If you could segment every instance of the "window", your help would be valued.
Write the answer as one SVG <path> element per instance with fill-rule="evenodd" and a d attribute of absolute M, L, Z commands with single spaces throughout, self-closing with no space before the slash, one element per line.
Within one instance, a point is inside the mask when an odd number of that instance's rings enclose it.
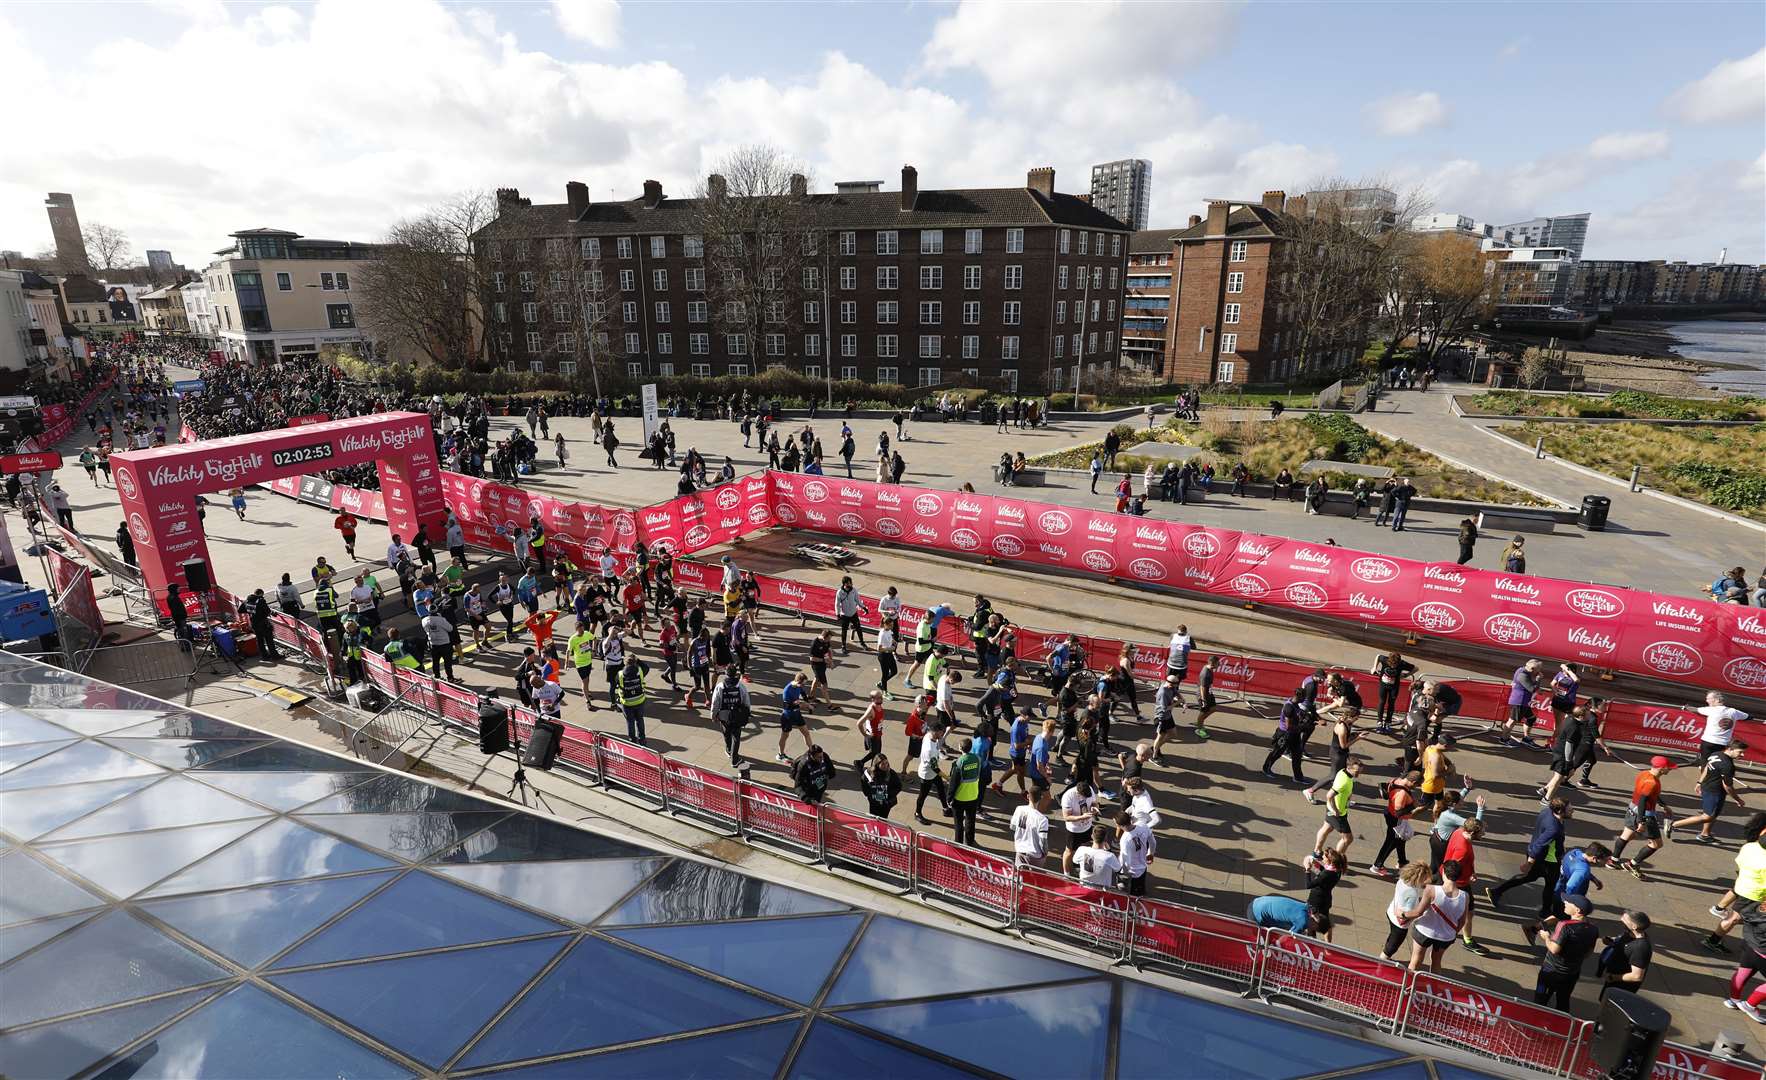
<path fill-rule="evenodd" d="M 573 359 L 561 360 L 557 364 L 560 375 L 574 375 L 577 370 L 577 361 Z"/>
<path fill-rule="evenodd" d="M 876 270 L 876 288 L 880 290 L 896 290 L 899 286 L 899 268 L 895 266 L 878 266 Z"/>
<path fill-rule="evenodd" d="M 782 287 L 783 275 L 782 271 L 776 268 L 769 268 L 762 274 L 762 287 L 768 291 L 777 291 Z"/>
<path fill-rule="evenodd" d="M 690 368 L 691 374 L 696 377 L 708 377 L 711 373 L 711 365 L 707 363 L 691 363 Z"/>
<path fill-rule="evenodd" d="M 786 335 L 782 333 L 767 333 L 765 337 L 765 350 L 767 356 L 784 356 L 786 349 Z"/>
<path fill-rule="evenodd" d="M 548 288 L 550 292 L 557 293 L 565 291 L 567 282 L 565 272 L 561 271 L 551 271 L 548 275 Z"/>
<path fill-rule="evenodd" d="M 348 273 L 338 272 L 335 276 L 337 289 L 347 291 L 349 288 Z"/>
<path fill-rule="evenodd" d="M 919 285 L 922 290 L 939 290 L 943 288 L 943 268 L 939 266 L 921 266 L 919 276 Z"/>
<path fill-rule="evenodd" d="M 936 386 L 942 381 L 941 369 L 936 367 L 922 367 L 918 369 L 918 386 Z"/>
<path fill-rule="evenodd" d="M 493 317 L 495 322 L 502 323 L 507 321 L 507 304 L 498 302 L 493 305 Z"/>
<path fill-rule="evenodd" d="M 701 267 L 690 267 L 685 270 L 685 285 L 688 292 L 705 292 L 705 270 Z"/>
<path fill-rule="evenodd" d="M 806 334 L 804 337 L 804 356 L 820 356 L 820 334 Z"/>
<path fill-rule="evenodd" d="M 975 290 L 981 288 L 981 266 L 965 266 L 963 270 L 963 289 L 968 290 Z"/>
<path fill-rule="evenodd" d="M 851 290 L 856 289 L 857 273 L 857 267 L 845 266 L 839 269 L 839 287 L 843 290 Z"/>
<path fill-rule="evenodd" d="M 919 321 L 921 325 L 941 325 L 942 302 L 936 301 L 921 301 L 919 307 Z"/>
<path fill-rule="evenodd" d="M 1111 239 L 1111 253 L 1113 257 L 1119 257 L 1121 254 L 1122 242 L 1122 238 L 1121 234 L 1114 234 Z"/>
<path fill-rule="evenodd" d="M 980 348 L 978 335 L 964 335 L 961 340 L 961 357 L 966 360 L 979 359 Z"/>
<path fill-rule="evenodd" d="M 631 291 L 635 290 L 635 272 L 631 270 L 621 270 L 619 273 L 619 287 L 621 291 Z"/>
<path fill-rule="evenodd" d="M 1056 302 L 1055 308 L 1054 321 L 1057 325 L 1066 321 L 1067 302 L 1063 300 Z"/>
<path fill-rule="evenodd" d="M 726 334 L 726 353 L 733 356 L 746 355 L 747 351 L 746 335 L 738 333 Z"/>
<path fill-rule="evenodd" d="M 805 255 L 817 255 L 819 250 L 819 238 L 817 233 L 809 232 L 802 237 L 800 248 L 801 253 Z"/>
<path fill-rule="evenodd" d="M 580 254 L 583 259 L 598 259 L 600 255 L 600 238 L 583 238 L 580 243 Z"/>
<path fill-rule="evenodd" d="M 689 337 L 689 353 L 695 355 L 709 355 L 709 335 L 704 333 L 691 333 Z M 695 374 L 699 374 L 698 368 L 702 365 L 693 365 Z M 708 367 L 705 372 L 705 375 L 709 373 Z"/>
<path fill-rule="evenodd" d="M 770 323 L 785 323 L 786 303 L 781 300 L 768 301 L 766 308 L 766 321 Z"/>
<path fill-rule="evenodd" d="M 878 366 L 877 371 L 877 382 L 884 384 L 898 384 L 900 381 L 898 368 L 893 366 Z"/>
<path fill-rule="evenodd" d="M 1071 230 L 1064 228 L 1058 232 L 1058 253 L 1064 255 L 1069 253 L 1070 249 Z"/>
<path fill-rule="evenodd" d="M 1221 336 L 1221 350 L 1222 354 L 1230 355 L 1236 353 L 1237 333 L 1223 333 Z"/>
<path fill-rule="evenodd" d="M 655 320 L 658 324 L 665 324 L 669 322 L 671 317 L 670 303 L 665 301 L 659 301 L 654 304 Z"/>
<path fill-rule="evenodd" d="M 548 238 L 545 243 L 546 259 L 551 260 L 562 260 L 565 256 L 565 240 L 561 238 Z"/>
<path fill-rule="evenodd" d="M 876 355 L 881 358 L 893 358 L 899 356 L 899 348 L 897 334 L 878 334 L 876 338 Z"/>
<path fill-rule="evenodd" d="M 1003 307 L 1003 325 L 1019 325 L 1021 321 L 1021 315 L 1022 303 L 1018 301 L 1006 301 Z"/>
<path fill-rule="evenodd" d="M 630 325 L 635 324 L 638 320 L 638 304 L 635 302 L 624 302 L 621 308 L 622 320 L 625 324 Z"/>
<path fill-rule="evenodd" d="M 1105 234 L 1101 232 L 1095 233 L 1095 250 L 1098 255 L 1103 255 L 1105 247 Z"/>
<path fill-rule="evenodd" d="M 1114 349 L 1114 331 L 1106 331 L 1104 335 L 1104 349 L 1107 354 Z"/>
<path fill-rule="evenodd" d="M 538 311 L 539 304 L 533 302 L 522 303 L 523 321 L 529 323 L 537 322 L 539 318 Z"/>
<path fill-rule="evenodd" d="M 352 305 L 348 303 L 340 304 L 327 304 L 326 307 L 329 327 L 333 329 L 349 329 L 355 326 L 353 315 Z"/>
<path fill-rule="evenodd" d="M 966 229 L 964 235 L 964 254 L 977 254 L 983 252 L 982 229 Z"/>
<path fill-rule="evenodd" d="M 880 324 L 894 324 L 898 322 L 899 306 L 897 301 L 878 301 L 876 308 L 876 321 Z"/>
<path fill-rule="evenodd" d="M 551 305 L 554 322 L 563 323 L 567 323 L 571 321 L 570 310 L 570 306 L 566 303 L 559 302 Z"/>
<path fill-rule="evenodd" d="M 514 257 L 516 261 L 525 261 L 529 259 L 530 255 L 530 242 L 526 239 L 517 239 L 514 245 Z"/>
<path fill-rule="evenodd" d="M 1095 290 L 1102 290 L 1102 267 L 1095 267 L 1092 269 L 1091 282 L 1091 288 Z"/>
<path fill-rule="evenodd" d="M 1089 239 L 1089 234 L 1083 230 L 1078 233 L 1077 252 L 1080 256 L 1089 254 L 1089 249 L 1088 245 Z"/>
<path fill-rule="evenodd" d="M 840 322 L 845 326 L 857 323 L 857 305 L 855 301 L 841 301 L 839 306 Z"/>
<path fill-rule="evenodd" d="M 530 331 L 525 334 L 526 351 L 530 353 L 535 353 L 539 352 L 543 349 L 541 334 L 536 331 Z"/>
<path fill-rule="evenodd" d="M 1001 337 L 1001 359 L 1014 361 L 1020 358 L 1020 337 L 1013 335 Z"/>
<path fill-rule="evenodd" d="M 1061 335 L 1056 335 L 1053 339 L 1053 356 L 1057 358 L 1063 357 L 1065 353 L 1065 337 Z"/>
<path fill-rule="evenodd" d="M 654 236 L 650 238 L 650 254 L 652 258 L 661 259 L 666 257 L 666 239 L 662 236 Z"/>
<path fill-rule="evenodd" d="M 589 288 L 593 291 L 598 292 L 603 289 L 605 280 L 602 271 L 598 269 L 588 272 L 588 282 Z"/>
<path fill-rule="evenodd" d="M 820 378 L 821 374 L 821 366 L 818 364 L 807 364 L 805 367 L 805 375 L 810 378 Z"/>
<path fill-rule="evenodd" d="M 875 234 L 875 253 L 881 255 L 895 255 L 899 253 L 899 239 L 898 232 L 894 230 L 878 230 Z"/>
<path fill-rule="evenodd" d="M 981 305 L 979 301 L 965 301 L 962 305 L 962 321 L 964 325 L 979 325 Z"/>
<path fill-rule="evenodd" d="M 1241 262 L 1246 261 L 1248 252 L 1248 241 L 1232 241 L 1229 250 L 1229 261 L 1234 262 Z"/>
<path fill-rule="evenodd" d="M 921 335 L 919 339 L 919 355 L 921 359 L 938 358 L 941 354 L 941 338 L 936 335 Z"/>
<path fill-rule="evenodd" d="M 1116 317 L 1116 301 L 1112 299 L 1106 303 L 1106 322 L 1113 322 Z"/>
<path fill-rule="evenodd" d="M 1083 341 L 1083 337 L 1081 333 L 1074 333 L 1072 336 L 1072 351 L 1076 359 L 1082 356 Z"/>
<path fill-rule="evenodd" d="M 815 267 L 804 267 L 802 274 L 802 279 L 803 287 L 807 290 L 816 290 L 820 288 L 819 277 L 819 268 Z"/>
<path fill-rule="evenodd" d="M 943 254 L 943 230 L 920 230 L 920 254 Z"/>
<path fill-rule="evenodd" d="M 1229 303 L 1224 305 L 1223 323 L 1230 325 L 1237 324 L 1240 318 L 1241 305 L 1237 303 Z"/>
<path fill-rule="evenodd" d="M 1004 271 L 1004 289 L 1009 290 L 1017 290 L 1022 288 L 1023 280 L 1023 265 L 1007 265 Z"/>
<path fill-rule="evenodd" d="M 1118 285 L 1118 280 L 1119 268 L 1113 266 L 1110 270 L 1109 281 L 1109 286 L 1112 292 L 1117 291 Z"/>
<path fill-rule="evenodd" d="M 855 381 L 858 377 L 858 370 L 856 366 L 842 366 L 840 369 L 840 379 L 844 381 Z"/>
<path fill-rule="evenodd" d="M 1100 316 L 1100 300 L 1091 300 L 1090 320 L 1094 321 L 1098 320 Z"/>
<path fill-rule="evenodd" d="M 1207 335 L 1209 331 L 1209 327 L 1203 327 L 1198 330 L 1198 343 L 1197 352 L 1205 352 L 1207 348 Z"/>
<path fill-rule="evenodd" d="M 675 375 L 675 366 L 673 362 L 660 362 L 658 365 L 658 375 L 665 377 L 671 377 Z"/>
<path fill-rule="evenodd" d="M 839 234 L 838 251 L 839 255 L 856 255 L 856 231 L 844 231 Z"/>
<path fill-rule="evenodd" d="M 1242 293 L 1244 281 L 1244 272 L 1230 272 L 1227 276 L 1226 292 L 1230 294 L 1235 294 Z"/>
<path fill-rule="evenodd" d="M 708 303 L 704 301 L 689 301 L 688 306 L 688 322 L 693 323 L 704 323 L 708 321 Z"/>
<path fill-rule="evenodd" d="M 488 250 L 489 258 L 495 262 L 501 262 L 503 258 L 502 245 L 494 242 L 488 245 Z M 212 290 L 214 286 L 211 278 L 210 287 Z"/>
<path fill-rule="evenodd" d="M 741 323 L 746 319 L 745 304 L 740 301 L 726 301 L 725 305 L 724 320 L 731 323 Z"/>
<path fill-rule="evenodd" d="M 655 346 L 657 354 L 662 355 L 672 355 L 672 333 L 668 332 L 661 332 L 656 335 L 655 342 Z"/>
<path fill-rule="evenodd" d="M 845 357 L 857 357 L 857 334 L 842 334 L 840 338 L 840 356 Z"/>
<path fill-rule="evenodd" d="M 704 248 L 702 235 L 689 234 L 683 237 L 683 256 L 689 258 L 703 258 Z"/>
<path fill-rule="evenodd" d="M 1006 233 L 1006 253 L 1022 253 L 1024 249 L 1024 230 L 1020 228 L 1007 228 Z"/>
<path fill-rule="evenodd" d="M 641 342 L 639 333 L 634 332 L 625 334 L 625 351 L 627 355 L 633 355 L 641 352 Z"/>
<path fill-rule="evenodd" d="M 633 245 L 631 237 L 619 237 L 616 242 L 617 248 L 617 256 L 621 259 L 630 259 L 633 255 Z"/>
<path fill-rule="evenodd" d="M 560 332 L 555 335 L 554 348 L 556 352 L 574 352 L 574 334 L 569 332 Z"/>
<path fill-rule="evenodd" d="M 763 235 L 762 242 L 762 253 L 769 255 L 778 255 L 782 253 L 783 245 L 782 235 L 777 233 L 768 233 Z"/>
<path fill-rule="evenodd" d="M 1087 339 L 1087 348 L 1089 353 L 1096 355 L 1098 348 L 1098 332 L 1092 330 Z"/>
<path fill-rule="evenodd" d="M 289 273 L 285 272 L 277 272 L 275 276 L 277 287 L 279 291 L 292 291 L 292 286 L 291 277 Z M 498 290 L 501 290 L 500 280 L 502 276 L 500 272 L 495 275 L 498 280 Z"/>
<path fill-rule="evenodd" d="M 818 324 L 821 320 L 820 306 L 818 301 L 806 301 L 803 305 L 803 320 L 805 325 L 812 326 Z"/>
<path fill-rule="evenodd" d="M 664 269 L 658 269 L 653 271 L 653 288 L 657 291 L 667 291 L 668 287 L 668 272 Z"/>
<path fill-rule="evenodd" d="M 1069 280 L 1069 268 L 1063 265 L 1057 268 L 1057 289 L 1067 289 Z"/>
<path fill-rule="evenodd" d="M 530 373 L 537 374 L 543 374 L 545 369 L 545 364 L 543 360 L 529 360 L 529 367 Z"/>
<path fill-rule="evenodd" d="M 518 281 L 520 290 L 525 293 L 530 293 L 534 291 L 533 276 L 531 272 L 525 271 L 521 271 L 518 276 Z"/>

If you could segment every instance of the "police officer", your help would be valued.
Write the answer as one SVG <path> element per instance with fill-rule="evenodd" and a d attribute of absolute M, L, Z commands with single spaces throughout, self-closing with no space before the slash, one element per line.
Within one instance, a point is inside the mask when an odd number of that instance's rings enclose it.
<path fill-rule="evenodd" d="M 281 658 L 274 641 L 270 607 L 263 588 L 258 588 L 240 604 L 240 610 L 248 619 L 253 633 L 257 639 L 261 656 L 277 663 Z"/>
<path fill-rule="evenodd" d="M 617 687 L 617 695 L 626 719 L 629 739 L 641 745 L 646 743 L 643 706 L 647 700 L 644 681 L 648 668 L 633 654 L 627 654 L 624 665 L 620 672 Z"/>
<path fill-rule="evenodd" d="M 959 745 L 960 755 L 952 767 L 950 808 L 954 818 L 954 837 L 957 842 L 975 846 L 976 821 L 981 799 L 981 785 L 982 763 L 973 750 L 973 740 L 965 737 Z"/>
<path fill-rule="evenodd" d="M 530 536 L 529 545 L 532 557 L 537 562 L 539 569 L 543 574 L 546 568 L 546 555 L 547 537 L 544 527 L 537 516 L 531 517 L 529 526 Z"/>

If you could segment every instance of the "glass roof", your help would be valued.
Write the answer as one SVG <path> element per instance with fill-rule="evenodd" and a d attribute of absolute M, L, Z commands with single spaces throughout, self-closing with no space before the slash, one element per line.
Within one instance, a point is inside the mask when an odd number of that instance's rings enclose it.
<path fill-rule="evenodd" d="M 630 843 L 270 736 L 0 652 L 0 1073 L 7 1076 L 336 1077 L 426 1076 L 756 1078 L 993 1076 L 1134 1077 L 1168 1074 L 1179 1059 L 1187 1076 L 1289 1078 L 1344 1074 L 1427 1077 L 1429 1066 L 1402 1050 L 1191 997 L 1007 942 L 945 931 Z"/>

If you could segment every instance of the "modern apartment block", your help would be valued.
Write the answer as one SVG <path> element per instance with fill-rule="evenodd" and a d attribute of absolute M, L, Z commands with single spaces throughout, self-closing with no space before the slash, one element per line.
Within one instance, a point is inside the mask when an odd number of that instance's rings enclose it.
<path fill-rule="evenodd" d="M 1567 251 L 1571 259 L 1578 260 L 1582 257 L 1588 230 L 1589 213 L 1534 218 L 1527 221 L 1493 227 L 1496 235 L 1514 248 L 1557 248 Z"/>
<path fill-rule="evenodd" d="M 49 192 L 44 201 L 55 244 L 57 259 L 64 273 L 82 273 L 90 270 L 90 263 L 72 194 Z"/>
<path fill-rule="evenodd" d="M 1027 391 L 1070 389 L 1082 362 L 1088 374 L 1117 365 L 1128 230 L 1124 224 L 1075 195 L 1055 192 L 1053 168 L 1031 169 L 1021 188 L 921 189 L 915 167 L 903 166 L 900 191 L 886 192 L 870 182 L 838 185 L 833 193 L 810 192 L 803 177 L 792 178 L 789 209 L 800 226 L 795 236 L 744 237 L 737 250 L 790 251 L 795 272 L 758 282 L 764 314 L 759 340 L 750 340 L 748 313 L 718 300 L 719 276 L 736 272 L 705 235 L 706 210 L 697 198 L 669 198 L 654 180 L 635 198 L 594 202 L 581 182 L 567 184 L 565 203 L 534 204 L 512 188 L 498 191 L 498 217 L 475 238 L 492 357 L 513 369 L 576 374 L 588 359 L 634 376 L 745 375 L 780 366 L 812 376 L 929 386 L 945 384 L 957 372 Z M 712 175 L 706 190 L 727 191 L 724 178 Z"/>
<path fill-rule="evenodd" d="M 1091 204 L 1128 225 L 1132 231 L 1146 230 L 1149 216 L 1152 163 L 1145 159 L 1122 159 L 1093 166 L 1091 176 Z"/>
<path fill-rule="evenodd" d="M 374 245 L 345 241 L 308 239 L 287 230 L 260 228 L 231 233 L 233 244 L 214 253 L 217 257 L 201 272 L 211 307 L 216 345 L 231 358 L 267 362 L 289 357 L 316 357 L 322 345 L 351 345 L 363 340 L 356 323 L 350 280 L 374 253 Z"/>
<path fill-rule="evenodd" d="M 1553 309 L 1568 309 L 1577 264 L 1574 256 L 1565 248 L 1512 248 L 1483 252 L 1489 284 L 1488 299 L 1495 306 L 1498 316 L 1551 318 Z"/>
<path fill-rule="evenodd" d="M 175 266 L 170 250 L 156 249 L 147 249 L 145 253 L 146 263 L 150 271 L 161 273 L 171 273 Z"/>
<path fill-rule="evenodd" d="M 1330 213 L 1349 226 L 1371 234 L 1383 232 L 1396 226 L 1397 196 L 1392 190 L 1376 187 L 1325 189 L 1306 192 L 1304 196 L 1306 212 L 1314 215 Z"/>
<path fill-rule="evenodd" d="M 1123 364 L 1143 369 L 1163 377 L 1166 371 L 1166 346 L 1170 329 L 1175 239 L 1182 229 L 1137 230 L 1130 242 L 1123 309 L 1121 352 Z M 1199 216 L 1193 216 L 1192 225 L 1201 220 Z"/>

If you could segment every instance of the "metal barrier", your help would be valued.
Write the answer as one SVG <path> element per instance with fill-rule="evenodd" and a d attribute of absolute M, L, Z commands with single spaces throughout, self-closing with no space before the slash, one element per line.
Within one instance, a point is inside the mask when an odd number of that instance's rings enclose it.
<path fill-rule="evenodd" d="M 917 888 L 922 895 L 932 893 L 958 904 L 977 909 L 998 919 L 1005 925 L 1011 925 L 1015 916 L 1020 877 L 1013 863 L 999 856 L 916 832 Z"/>
<path fill-rule="evenodd" d="M 1369 1022 L 1386 1031 L 1397 1026 L 1403 1010 L 1409 975 L 1406 966 L 1282 931 L 1266 930 L 1261 946 L 1262 958 L 1256 986 L 1258 993 L 1267 998 L 1278 994 L 1319 1005 Z"/>
<path fill-rule="evenodd" d="M 1249 922 L 1170 903 L 1141 898 L 1136 904 L 1131 935 L 1129 960 L 1138 966 L 1151 962 L 1188 974 L 1201 974 L 1247 991 L 1256 985 L 1262 953 L 1262 939 L 1258 928 Z"/>
<path fill-rule="evenodd" d="M 732 777 L 663 757 L 663 794 L 668 810 L 689 813 L 723 827 L 735 830 L 738 826 L 738 781 Z"/>
<path fill-rule="evenodd" d="M 598 733 L 593 734 L 594 745 L 600 750 L 602 769 L 601 780 L 604 785 L 618 786 L 654 802 L 665 810 L 669 805 L 663 781 L 663 756 L 656 751 Z"/>
<path fill-rule="evenodd" d="M 746 839 L 759 838 L 806 854 L 817 859 L 822 858 L 823 847 L 820 816 L 815 807 L 792 796 L 763 785 L 740 779 L 736 784 L 739 834 Z"/>
<path fill-rule="evenodd" d="M 1028 929 L 1036 929 L 1102 953 L 1112 959 L 1123 959 L 1127 955 L 1134 916 L 1134 899 L 1121 894 L 1080 885 L 1061 875 L 1028 868 L 1019 868 L 1015 924 L 1021 935 Z"/>
<path fill-rule="evenodd" d="M 906 890 L 913 890 L 917 881 L 917 845 L 913 829 L 874 817 L 849 811 L 831 804 L 823 804 L 823 836 L 824 858 L 830 865 L 839 862 L 864 871 L 871 876 L 895 883 Z"/>
<path fill-rule="evenodd" d="M 188 683 L 197 670 L 199 657 L 193 646 L 185 639 L 151 640 L 102 648 L 94 657 L 96 668 L 92 674 L 109 682 L 132 687 L 162 681 L 178 680 Z"/>
<path fill-rule="evenodd" d="M 1481 991 L 1461 983 L 1425 973 L 1413 974 L 1396 1034 L 1452 1047 L 1510 1065 L 1530 1068 L 1556 1075 L 1565 1074 L 1581 1036 L 1584 1022 L 1543 1006 Z"/>

